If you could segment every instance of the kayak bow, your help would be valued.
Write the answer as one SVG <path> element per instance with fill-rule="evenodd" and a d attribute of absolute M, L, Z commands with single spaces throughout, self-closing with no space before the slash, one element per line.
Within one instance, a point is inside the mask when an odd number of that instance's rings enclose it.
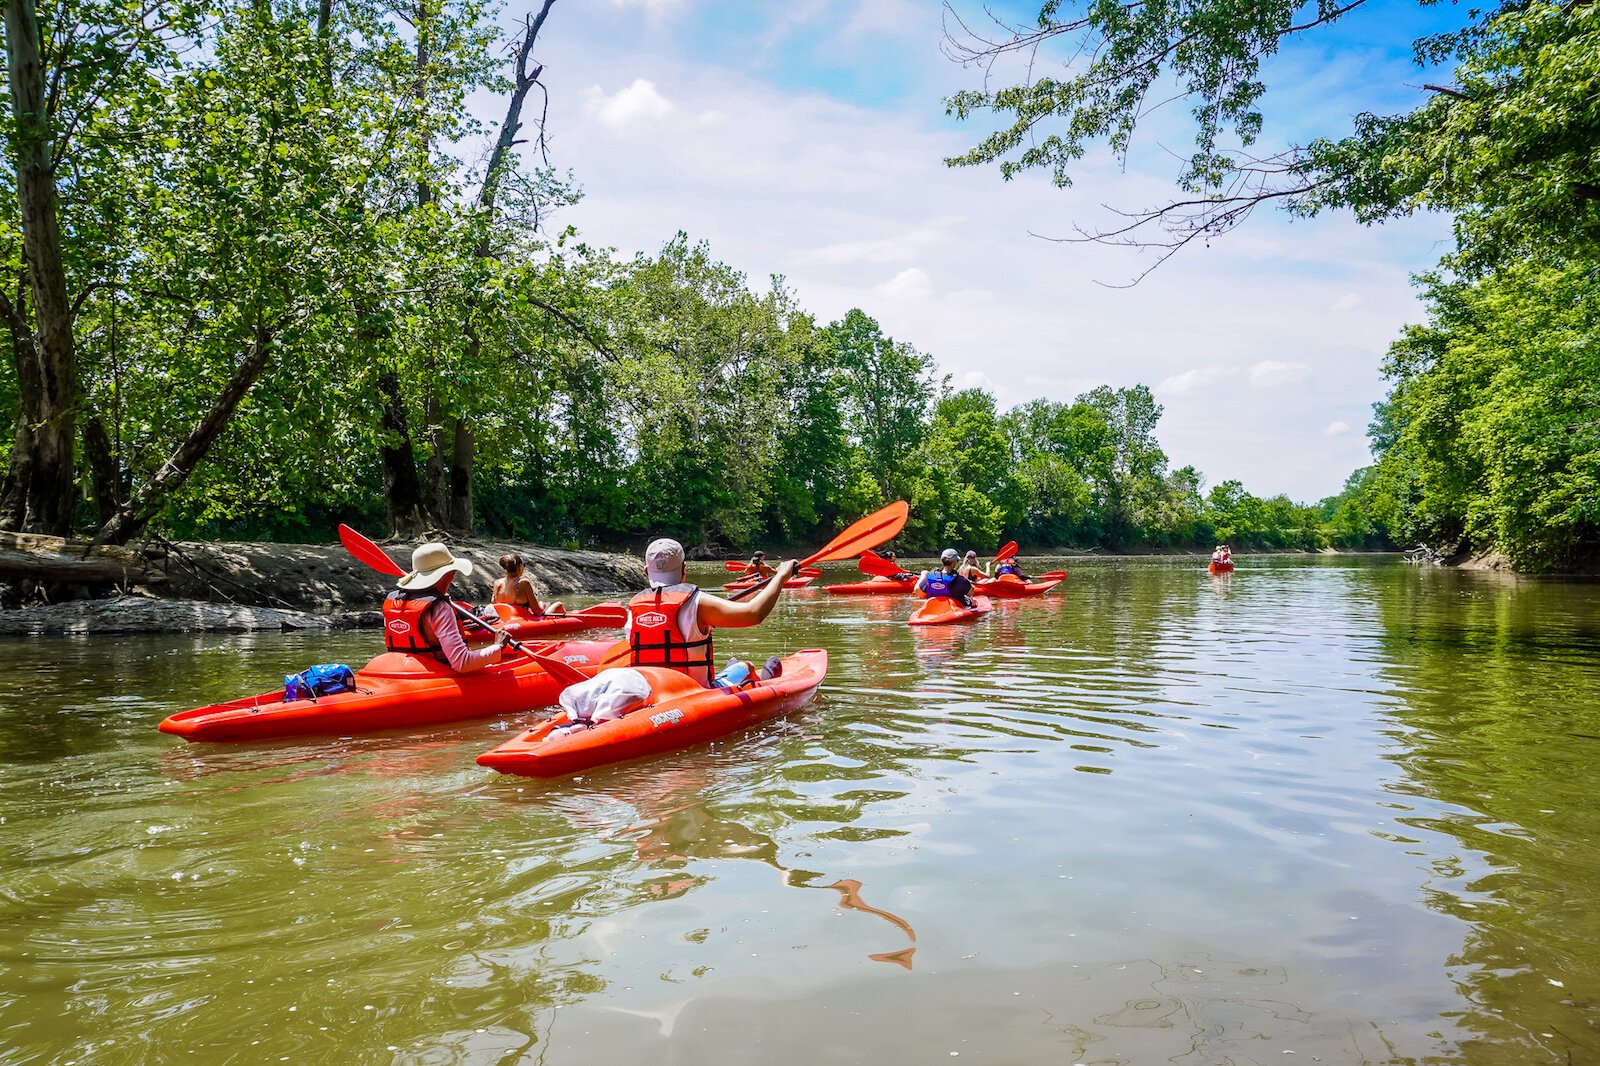
<path fill-rule="evenodd" d="M 922 603 L 908 620 L 908 624 L 913 626 L 951 624 L 972 621 L 992 610 L 992 602 L 982 595 L 976 595 L 972 597 L 974 607 L 966 607 L 950 597 L 940 596 L 927 599 Z"/>

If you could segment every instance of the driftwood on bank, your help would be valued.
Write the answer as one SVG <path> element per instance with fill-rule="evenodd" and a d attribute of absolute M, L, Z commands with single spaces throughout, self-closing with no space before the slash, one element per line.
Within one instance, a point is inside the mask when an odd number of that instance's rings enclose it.
<path fill-rule="evenodd" d="M 91 548 L 87 543 L 58 537 L 0 532 L 0 581 L 31 580 L 36 582 L 94 586 L 159 585 L 168 579 L 159 567 L 153 567 L 148 556 L 139 550 L 121 547 L 103 546 Z"/>

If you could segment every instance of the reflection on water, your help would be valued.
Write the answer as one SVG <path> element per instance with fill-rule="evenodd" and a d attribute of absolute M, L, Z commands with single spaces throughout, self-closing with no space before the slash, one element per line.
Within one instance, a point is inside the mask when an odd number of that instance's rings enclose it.
<path fill-rule="evenodd" d="M 1193 560 L 1069 561 L 1069 580 L 1046 598 L 1003 602 L 973 625 L 911 629 L 912 598 L 790 595 L 761 629 L 719 635 L 719 654 L 752 658 L 809 645 L 828 648 L 833 670 L 820 697 L 798 714 L 696 750 L 553 782 L 500 777 L 471 759 L 546 712 L 431 731 L 234 747 L 185 745 L 153 730 L 167 712 L 265 688 L 313 661 L 364 661 L 372 634 L 34 641 L 3 645 L 12 668 L 0 674 L 0 1062 L 276 1061 L 829 1063 L 923 1061 L 1157 1063 L 1284 1062 L 1566 1063 L 1600 1060 L 1600 720 L 1600 586 L 1410 569 L 1387 559 L 1266 558 L 1214 577 Z"/>

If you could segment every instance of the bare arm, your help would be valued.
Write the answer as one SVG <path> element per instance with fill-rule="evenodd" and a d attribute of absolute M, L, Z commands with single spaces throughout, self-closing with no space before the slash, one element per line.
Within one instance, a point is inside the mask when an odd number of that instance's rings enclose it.
<path fill-rule="evenodd" d="M 758 624 L 769 615 L 782 590 L 783 582 L 789 579 L 798 567 L 797 561 L 789 560 L 780 565 L 769 583 L 745 602 L 728 600 L 702 592 L 699 597 L 698 615 L 702 626 L 725 628 L 741 628 Z"/>

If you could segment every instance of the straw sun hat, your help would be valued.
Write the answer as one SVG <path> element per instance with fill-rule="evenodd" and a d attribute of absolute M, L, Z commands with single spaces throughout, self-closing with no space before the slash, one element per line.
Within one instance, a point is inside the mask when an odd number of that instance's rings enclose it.
<path fill-rule="evenodd" d="M 397 584 L 400 589 L 419 590 L 432 587 L 447 573 L 459 573 L 466 577 L 473 572 L 473 563 L 468 559 L 454 557 L 445 543 L 431 542 L 420 545 L 414 551 L 412 557 L 412 571 L 400 578 Z"/>

